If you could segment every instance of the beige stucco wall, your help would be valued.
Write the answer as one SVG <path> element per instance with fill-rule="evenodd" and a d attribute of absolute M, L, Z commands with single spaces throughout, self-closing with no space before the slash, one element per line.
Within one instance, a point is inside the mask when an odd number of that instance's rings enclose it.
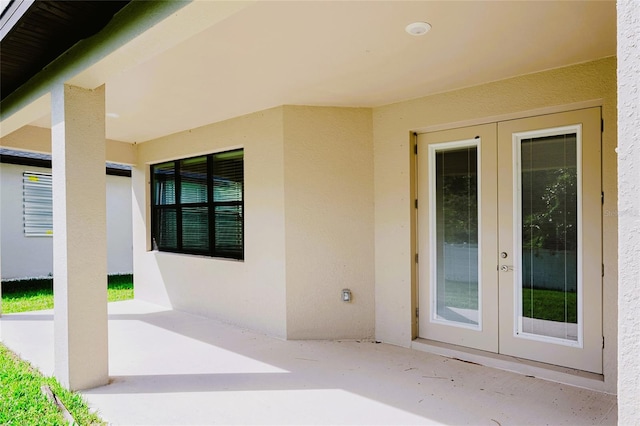
<path fill-rule="evenodd" d="M 628 1 L 618 1 L 618 66 L 619 134 L 618 153 L 620 196 L 618 208 L 620 245 L 619 250 L 620 262 L 619 281 L 619 337 L 618 420 L 621 425 L 640 424 L 640 250 L 640 150 L 640 49 L 638 35 L 640 31 L 640 2 Z"/>
<path fill-rule="evenodd" d="M 408 347 L 414 335 L 413 323 L 414 262 L 413 249 L 415 230 L 413 218 L 414 183 L 411 132 L 456 127 L 588 106 L 601 105 L 605 124 L 603 138 L 604 238 L 603 244 L 605 269 L 603 303 L 604 314 L 603 325 L 606 344 L 604 351 L 604 368 L 605 386 L 608 391 L 615 392 L 617 329 L 617 216 L 608 213 L 616 210 L 616 67 L 615 57 L 597 61 L 518 77 L 377 108 L 373 112 L 375 187 L 375 209 L 376 339 Z"/>
<path fill-rule="evenodd" d="M 286 337 L 285 320 L 285 279 L 283 138 L 282 107 L 269 110 L 179 133 L 137 145 L 139 164 L 133 171 L 133 191 L 134 267 L 137 298 L 220 319 L 282 337 Z M 245 193 L 245 260 L 241 261 L 149 251 L 148 178 L 148 164 L 244 147 Z"/>
<path fill-rule="evenodd" d="M 169 136 L 137 145 L 138 165 L 133 171 L 134 203 L 134 267 L 137 298 L 220 319 L 288 339 L 315 338 L 364 338 L 373 336 L 374 315 L 373 240 L 373 166 L 371 109 L 284 106 Z M 243 262 L 205 257 L 150 251 L 148 224 L 149 183 L 148 164 L 238 147 L 244 147 L 245 193 L 245 258 Z M 343 303 L 340 298 L 342 288 L 351 288 L 354 297 L 352 303 Z"/>
<path fill-rule="evenodd" d="M 284 110 L 284 147 L 287 302 L 287 337 L 291 339 L 316 339 L 365 338 L 373 336 L 374 317 L 373 224 L 373 165 L 371 109 L 286 106 Z M 340 300 L 343 287 L 352 290 L 353 300 L 350 304 Z"/>

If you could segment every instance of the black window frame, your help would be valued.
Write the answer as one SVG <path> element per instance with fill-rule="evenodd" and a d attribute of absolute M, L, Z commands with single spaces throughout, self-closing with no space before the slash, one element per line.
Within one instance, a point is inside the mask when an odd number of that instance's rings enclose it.
<path fill-rule="evenodd" d="M 189 157 L 150 165 L 151 212 L 151 238 L 152 250 L 193 255 L 205 256 L 244 261 L 244 148 Z M 241 183 L 241 199 L 232 201 L 219 201 L 215 199 L 214 188 L 216 181 L 216 173 L 221 171 L 222 167 L 217 167 L 216 163 L 220 157 L 231 155 L 241 153 L 240 165 L 232 170 L 237 173 L 240 169 Z M 185 179 L 181 172 L 181 164 L 200 158 L 206 158 L 206 202 L 182 202 L 182 184 Z M 239 208 L 240 233 L 239 238 L 240 244 L 233 249 L 227 249 L 216 247 L 216 207 L 223 207 Z M 183 216 L 185 209 L 206 208 L 208 248 L 204 249 L 185 248 L 183 236 L 184 227 Z M 162 167 L 169 171 L 173 162 L 174 196 L 173 203 L 158 204 L 156 187 L 157 179 L 155 170 Z M 160 224 L 159 216 L 161 212 L 170 212 L 175 210 L 175 247 L 159 244 Z M 235 226 L 232 231 L 238 232 Z"/>

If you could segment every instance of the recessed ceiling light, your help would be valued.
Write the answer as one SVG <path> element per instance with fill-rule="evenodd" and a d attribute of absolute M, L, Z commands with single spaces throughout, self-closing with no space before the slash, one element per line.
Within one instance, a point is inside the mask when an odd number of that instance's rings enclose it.
<path fill-rule="evenodd" d="M 112 118 L 118 118 L 120 117 L 119 114 L 113 112 L 110 112 L 106 113 L 106 116 Z"/>
<path fill-rule="evenodd" d="M 415 36 L 420 36 L 425 34 L 431 29 L 431 25 L 429 23 L 423 22 L 415 22 L 406 26 L 405 31 L 409 34 Z"/>

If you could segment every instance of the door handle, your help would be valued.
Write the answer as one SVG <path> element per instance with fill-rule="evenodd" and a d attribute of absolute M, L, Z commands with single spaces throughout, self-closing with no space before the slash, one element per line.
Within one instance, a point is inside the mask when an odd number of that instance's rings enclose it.
<path fill-rule="evenodd" d="M 512 270 L 514 269 L 513 266 L 509 265 L 501 265 L 499 269 L 503 272 L 513 271 Z"/>

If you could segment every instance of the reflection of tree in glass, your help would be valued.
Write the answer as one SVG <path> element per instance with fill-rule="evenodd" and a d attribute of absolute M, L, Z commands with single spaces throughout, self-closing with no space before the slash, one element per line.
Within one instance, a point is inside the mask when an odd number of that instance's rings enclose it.
<path fill-rule="evenodd" d="M 577 177 L 575 168 L 561 168 L 550 170 L 536 170 L 523 172 L 523 193 L 530 197 L 523 196 L 522 205 L 523 217 L 523 248 L 534 249 L 547 249 L 555 251 L 576 250 L 577 242 L 577 212 Z"/>
<path fill-rule="evenodd" d="M 454 174 L 444 176 L 442 185 L 444 218 L 445 240 L 448 244 L 478 244 L 477 176 L 474 174 Z"/>

